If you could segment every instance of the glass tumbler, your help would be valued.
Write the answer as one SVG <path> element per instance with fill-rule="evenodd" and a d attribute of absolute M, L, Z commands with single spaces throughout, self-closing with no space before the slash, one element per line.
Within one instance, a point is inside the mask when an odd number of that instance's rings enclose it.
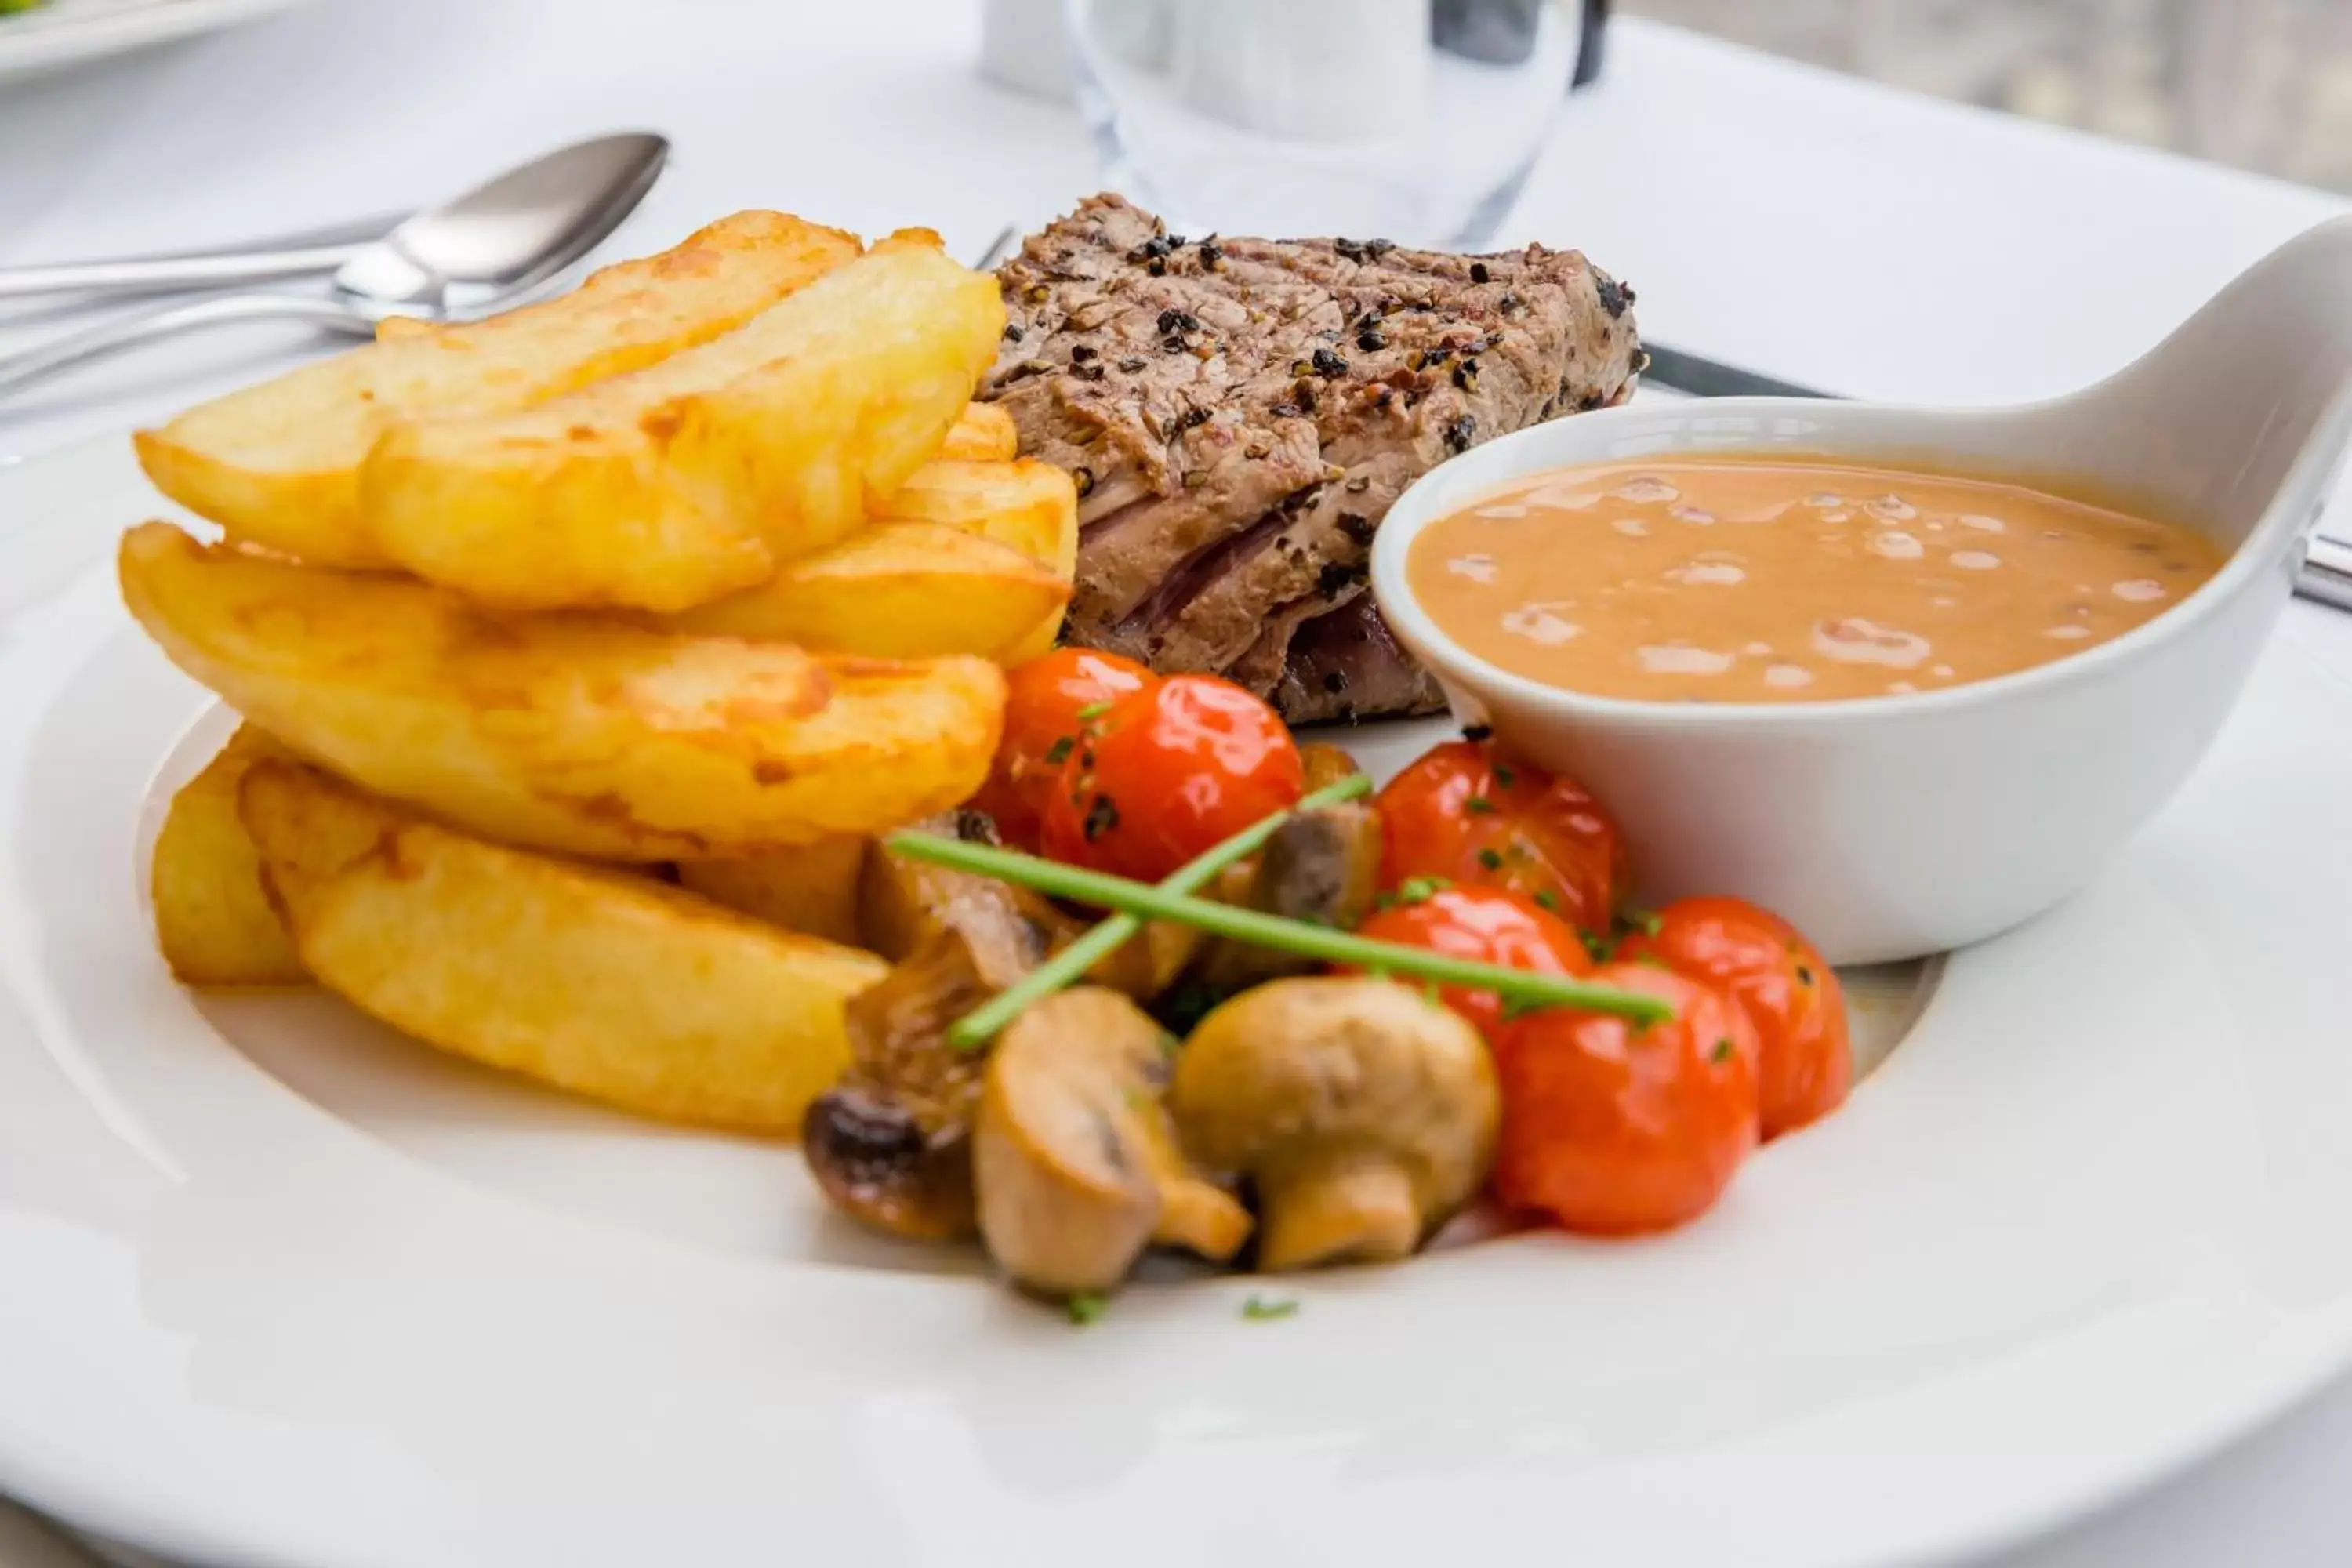
<path fill-rule="evenodd" d="M 1580 51 L 1604 0 L 1064 0 L 1071 62 L 1080 105 L 1113 185 L 1185 232 L 1381 237 L 1410 245 L 1465 249 L 1485 244 L 1517 197 L 1577 73 Z"/>

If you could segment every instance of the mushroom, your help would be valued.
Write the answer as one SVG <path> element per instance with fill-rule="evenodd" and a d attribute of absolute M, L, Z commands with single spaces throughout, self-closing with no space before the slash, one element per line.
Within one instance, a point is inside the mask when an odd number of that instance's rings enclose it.
<path fill-rule="evenodd" d="M 844 1011 L 854 1059 L 841 1081 L 811 1103 L 801 1128 L 803 1154 L 823 1192 L 843 1211 L 881 1231 L 924 1240 L 969 1237 L 974 1228 L 967 1135 L 984 1060 L 947 1043 L 947 1026 L 1025 973 L 1024 947 L 1011 928 L 973 923 L 969 929 L 940 928 L 913 954 L 848 1002 Z"/>
<path fill-rule="evenodd" d="M 1300 813 L 1280 825 L 1259 853 L 1255 869 L 1238 902 L 1265 912 L 1346 930 L 1360 924 L 1375 905 L 1382 851 L 1381 826 L 1376 810 L 1362 802 L 1343 802 Z M 1230 994 L 1265 980 L 1312 969 L 1315 960 L 1230 940 L 1206 943 L 1190 975 L 1213 995 Z"/>
<path fill-rule="evenodd" d="M 1238 1202 L 1192 1170 L 1179 1151 L 1162 1099 L 1169 1037 L 1126 996 L 1101 987 L 1078 987 L 1031 1005 L 1003 1035 L 988 1062 L 971 1138 L 971 1163 L 981 1232 L 998 1264 L 1017 1282 L 1044 1293 L 1074 1294 L 1115 1287 L 1150 1243 L 1179 1244 L 1217 1260 L 1228 1259 L 1246 1239 L 1252 1222 Z"/>
<path fill-rule="evenodd" d="M 1255 1183 L 1261 1215 L 1259 1265 L 1271 1272 L 1349 1260 L 1388 1260 L 1407 1256 L 1478 1190 L 1493 1159 L 1500 1110 L 1498 1088 L 1486 1046 L 1471 1025 L 1415 990 L 1377 978 L 1304 977 L 1273 981 L 1217 1006 L 1193 1031 L 1175 1067 L 1168 1101 L 1186 1152 L 1213 1170 L 1248 1175 Z"/>
<path fill-rule="evenodd" d="M 1084 922 L 1065 914 L 1041 895 L 985 876 L 915 860 L 877 847 L 866 859 L 860 876 L 857 920 L 862 945 L 896 963 L 906 961 L 945 930 L 970 930 L 979 940 L 1009 942 L 1018 951 L 1024 967 L 1032 967 L 1085 929 Z M 995 830 L 988 816 L 962 810 L 915 823 L 917 830 L 971 842 L 996 843 Z"/>
<path fill-rule="evenodd" d="M 888 932 L 884 953 L 897 961 L 885 978 L 851 998 L 845 1010 L 853 1061 L 838 1085 L 813 1102 L 802 1123 L 803 1153 L 823 1191 L 845 1212 L 883 1231 L 928 1240 L 967 1237 L 975 1229 L 967 1137 L 985 1057 L 950 1045 L 944 1037 L 950 1025 L 1027 973 L 1074 925 L 1044 900 L 993 879 L 929 867 L 878 850 L 866 859 L 864 908 Z"/>

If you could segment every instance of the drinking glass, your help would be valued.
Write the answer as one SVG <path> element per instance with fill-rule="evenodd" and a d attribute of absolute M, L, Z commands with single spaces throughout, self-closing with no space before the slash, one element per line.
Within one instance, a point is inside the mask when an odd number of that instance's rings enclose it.
<path fill-rule="evenodd" d="M 1486 242 L 1517 197 L 1577 74 L 1580 50 L 1595 64 L 1602 0 L 1064 0 L 1075 88 L 1110 184 L 1187 232 L 1349 236 L 1465 250 Z"/>

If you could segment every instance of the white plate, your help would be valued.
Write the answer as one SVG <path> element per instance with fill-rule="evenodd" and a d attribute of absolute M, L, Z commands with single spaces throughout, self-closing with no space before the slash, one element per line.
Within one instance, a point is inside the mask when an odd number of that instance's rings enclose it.
<path fill-rule="evenodd" d="M 34 11 L 0 16 L 0 79 L 29 76 L 237 25 L 290 7 L 302 0 L 55 0 Z"/>
<path fill-rule="evenodd" d="M 2352 1142 L 2340 1134 L 2352 1082 L 2337 969 L 2352 915 L 2352 691 L 2287 645 L 2273 648 L 2211 759 L 2176 805 L 2087 895 L 2008 939 L 1954 957 L 1909 1038 L 1831 1123 L 1763 1151 L 1709 1220 L 1664 1240 L 1605 1246 L 1544 1235 L 1476 1244 L 1392 1270 L 1150 1287 L 1083 1331 L 992 1285 L 950 1254 L 898 1247 L 828 1219 L 787 1150 L 633 1124 L 442 1061 L 315 997 L 197 1002 L 171 983 L 152 951 L 138 884 L 160 796 L 214 735 L 206 700 L 125 625 L 103 563 L 114 528 L 159 507 L 111 443 L 1 469 L 0 745 L 0 1488 L 116 1535 L 195 1558 L 450 1568 L 748 1562 L 1402 1563 L 1502 1557 L 1706 1568 L 1920 1563 L 2003 1542 L 2105 1502 L 2245 1430 L 2352 1360 Z M 1298 1299 L 1296 1318 L 1244 1322 L 1251 1293 Z"/>

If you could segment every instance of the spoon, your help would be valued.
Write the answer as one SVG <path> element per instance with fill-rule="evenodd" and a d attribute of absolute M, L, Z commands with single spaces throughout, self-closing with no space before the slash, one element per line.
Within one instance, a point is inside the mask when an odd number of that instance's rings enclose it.
<path fill-rule="evenodd" d="M 641 201 L 666 163 L 669 144 L 659 135 L 634 132 L 576 143 L 527 163 L 449 202 L 418 212 L 377 242 L 362 247 L 334 271 L 327 298 L 276 293 L 232 294 L 137 314 L 0 359 L 0 396 L 69 366 L 163 336 L 227 322 L 290 317 L 363 337 L 388 316 L 404 315 L 436 321 L 466 321 L 510 306 L 569 268 L 609 235 Z"/>

